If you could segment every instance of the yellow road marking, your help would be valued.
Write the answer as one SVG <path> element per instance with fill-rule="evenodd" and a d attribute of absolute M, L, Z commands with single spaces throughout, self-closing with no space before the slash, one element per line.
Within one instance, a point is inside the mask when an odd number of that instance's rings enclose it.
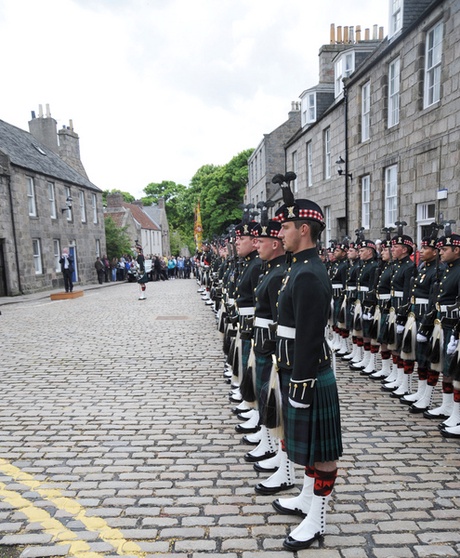
<path fill-rule="evenodd" d="M 16 492 L 7 489 L 5 484 L 0 481 L 0 498 L 13 506 L 26 516 L 32 522 L 41 524 L 43 531 L 51 535 L 58 545 L 70 545 L 70 554 L 82 558 L 102 558 L 103 555 L 92 551 L 89 545 L 84 540 L 76 540 L 78 535 L 68 529 L 56 519 L 52 518 L 46 510 L 36 507 L 29 501 Z"/>
<path fill-rule="evenodd" d="M 90 531 L 98 533 L 99 537 L 114 547 L 118 555 L 133 555 L 142 558 L 147 554 L 134 542 L 126 540 L 118 529 L 111 528 L 104 519 L 97 517 L 87 517 L 85 508 L 76 501 L 70 498 L 64 496 L 60 490 L 44 487 L 42 483 L 29 474 L 16 467 L 5 460 L 0 458 L 0 470 L 8 476 L 36 492 L 45 499 L 53 503 L 56 507 L 69 513 L 84 524 L 86 528 Z M 63 525 L 58 522 L 64 530 L 66 529 Z M 98 556 L 98 553 L 93 553 L 94 557 Z M 17 498 L 22 498 L 19 494 Z"/>

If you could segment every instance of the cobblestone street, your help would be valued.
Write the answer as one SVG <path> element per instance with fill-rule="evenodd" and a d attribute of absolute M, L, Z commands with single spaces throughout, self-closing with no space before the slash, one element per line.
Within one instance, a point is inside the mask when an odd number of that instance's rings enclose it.
<path fill-rule="evenodd" d="M 265 478 L 242 458 L 250 447 L 243 444 L 234 427 L 238 422 L 228 398 L 229 386 L 223 381 L 223 354 L 213 312 L 201 301 L 195 280 L 178 280 L 147 284 L 147 299 L 139 302 L 137 284 L 111 284 L 85 290 L 83 298 L 52 302 L 46 294 L 0 300 L 1 378 L 0 417 L 0 547 L 18 545 L 24 558 L 47 556 L 144 556 L 188 558 L 225 556 L 229 558 L 286 557 L 294 555 L 282 549 L 283 539 L 301 518 L 278 515 L 270 504 L 274 497 L 257 495 L 253 487 Z M 327 534 L 323 542 L 298 553 L 298 557 L 332 558 L 451 557 L 460 555 L 460 441 L 443 439 L 437 428 L 437 423 L 409 413 L 407 407 L 380 390 L 380 383 L 372 382 L 340 363 L 337 370 L 341 400 L 345 452 L 328 514 Z M 297 468 L 297 481 L 300 490 L 303 472 Z"/>

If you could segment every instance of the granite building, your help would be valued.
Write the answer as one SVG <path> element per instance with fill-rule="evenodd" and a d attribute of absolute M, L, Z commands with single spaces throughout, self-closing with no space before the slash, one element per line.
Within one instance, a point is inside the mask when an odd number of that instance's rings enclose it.
<path fill-rule="evenodd" d="M 389 2 L 389 28 L 387 36 L 383 39 L 383 29 L 376 26 L 362 34 L 359 27 L 331 27 L 330 44 L 320 47 L 320 80 L 301 94 L 301 126 L 283 145 L 285 165 L 276 172 L 294 170 L 298 176 L 294 187 L 297 196 L 311 198 L 324 208 L 327 224 L 323 239 L 324 244 L 347 235 L 354 237 L 355 229 L 363 227 L 368 238 L 382 238 L 382 227 L 394 227 L 396 221 L 406 221 L 405 232 L 419 242 L 433 220 L 442 221 L 459 221 L 460 75 L 460 55 L 458 37 L 460 21 L 460 2 L 453 0 L 403 0 Z"/>
<path fill-rule="evenodd" d="M 89 180 L 80 159 L 79 140 L 72 123 L 57 132 L 57 123 L 51 116 L 48 106 L 44 116 L 41 106 L 37 118 L 33 112 L 28 132 L 0 120 L 0 296 L 9 296 L 63 287 L 63 281 L 59 260 L 63 249 L 68 248 L 74 259 L 74 281 L 77 286 L 94 282 L 96 278 L 94 267 L 96 256 L 105 254 L 105 235 L 102 198 L 102 191 Z"/>

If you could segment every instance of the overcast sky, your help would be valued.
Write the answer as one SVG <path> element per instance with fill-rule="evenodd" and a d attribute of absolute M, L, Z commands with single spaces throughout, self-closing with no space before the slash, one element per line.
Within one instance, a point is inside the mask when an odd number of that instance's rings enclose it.
<path fill-rule="evenodd" d="M 38 106 L 48 104 L 59 128 L 73 120 L 74 128 L 79 135 L 82 160 L 91 181 L 103 190 L 116 188 L 140 197 L 147 183 L 169 180 L 186 185 L 201 166 L 207 164 L 223 165 L 242 150 L 257 146 L 263 137 L 285 121 L 293 100 L 318 82 L 318 52 L 321 45 L 329 43 L 331 25 L 371 27 L 375 24 L 388 28 L 388 0 L 0 0 L 0 49 L 1 55 L 0 119 L 27 131 L 32 109 L 38 114 Z"/>

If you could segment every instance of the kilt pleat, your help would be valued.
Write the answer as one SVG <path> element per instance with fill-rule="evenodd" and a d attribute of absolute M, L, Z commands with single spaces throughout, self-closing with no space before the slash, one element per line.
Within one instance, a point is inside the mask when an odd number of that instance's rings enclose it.
<path fill-rule="evenodd" d="M 343 452 L 339 402 L 336 382 L 333 369 L 328 368 L 319 371 L 313 400 L 311 406 L 305 410 L 292 407 L 288 401 L 288 395 L 290 371 L 282 370 L 280 376 L 283 401 L 283 411 L 285 439 L 288 457 L 291 461 L 304 466 L 313 466 L 315 462 L 337 461 Z"/>
<path fill-rule="evenodd" d="M 273 364 L 273 360 L 271 355 L 262 355 L 258 353 L 255 353 L 255 392 L 261 419 L 265 414 L 265 409 L 267 402 L 267 398 L 269 390 L 269 386 L 267 384 L 269 383 Z"/>

